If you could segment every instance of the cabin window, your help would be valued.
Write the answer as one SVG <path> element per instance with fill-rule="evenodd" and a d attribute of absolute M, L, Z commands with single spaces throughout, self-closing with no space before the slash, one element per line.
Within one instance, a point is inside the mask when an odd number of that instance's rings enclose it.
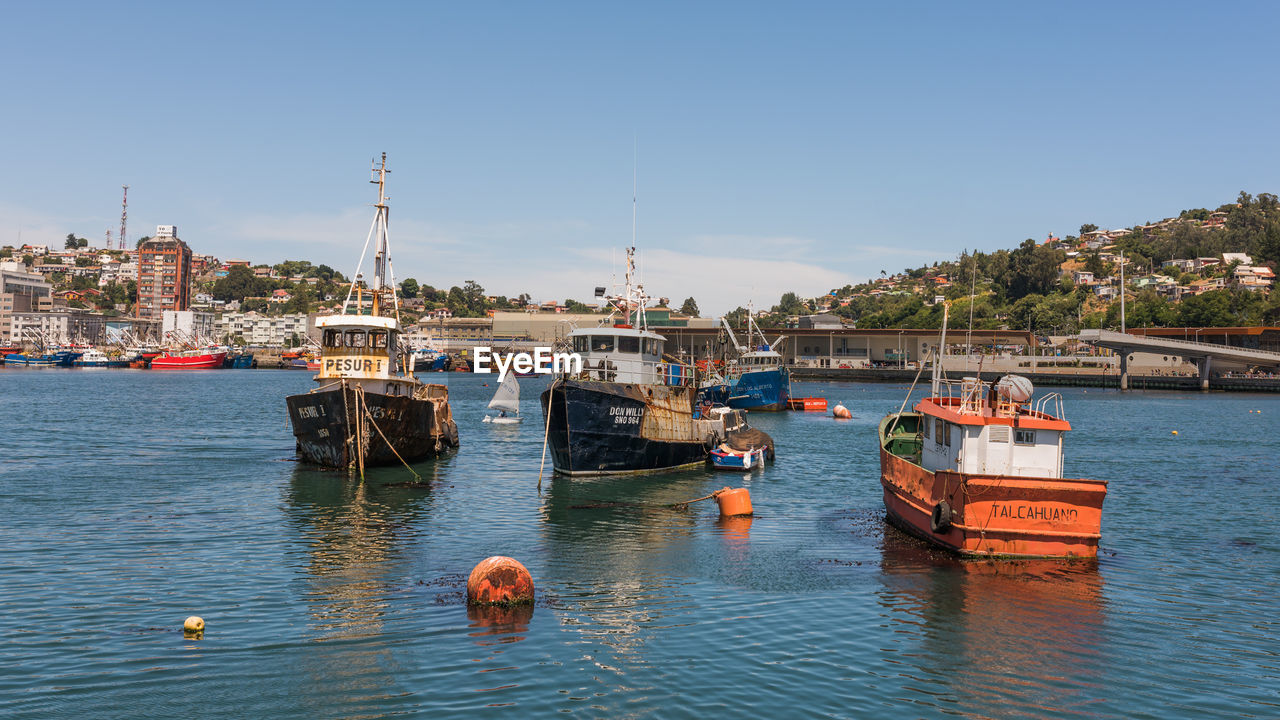
<path fill-rule="evenodd" d="M 335 348 L 342 347 L 342 334 L 340 331 L 332 329 L 325 329 L 323 336 L 323 343 L 325 347 Z"/>
<path fill-rule="evenodd" d="M 369 333 L 370 347 L 377 348 L 385 348 L 387 344 L 387 333 L 384 331 L 372 331 Z"/>
<path fill-rule="evenodd" d="M 574 352 L 581 353 L 586 353 L 589 349 L 589 336 L 573 336 L 573 346 Z"/>
<path fill-rule="evenodd" d="M 935 436 L 934 438 L 935 444 L 941 445 L 943 443 L 944 435 L 944 421 L 935 418 Z"/>
<path fill-rule="evenodd" d="M 345 345 L 348 347 L 357 348 L 361 348 L 365 347 L 366 341 L 366 332 L 353 330 L 345 332 Z"/>
<path fill-rule="evenodd" d="M 640 338 L 636 337 L 622 336 L 618 338 L 618 349 L 620 353 L 628 353 L 635 354 L 640 352 Z"/>
<path fill-rule="evenodd" d="M 614 348 L 614 340 L 613 336 L 592 336 L 591 349 L 594 352 L 613 352 Z"/>
<path fill-rule="evenodd" d="M 947 447 L 950 447 L 952 444 L 951 431 L 951 425 L 948 423 L 943 423 L 943 429 L 945 434 L 944 438 L 944 442 Z"/>
<path fill-rule="evenodd" d="M 930 436 L 930 424 L 927 419 L 923 422 L 923 426 L 922 430 L 924 438 L 928 439 Z"/>
<path fill-rule="evenodd" d="M 1019 429 L 1015 434 L 1015 443 L 1025 445 L 1035 445 L 1035 431 Z"/>

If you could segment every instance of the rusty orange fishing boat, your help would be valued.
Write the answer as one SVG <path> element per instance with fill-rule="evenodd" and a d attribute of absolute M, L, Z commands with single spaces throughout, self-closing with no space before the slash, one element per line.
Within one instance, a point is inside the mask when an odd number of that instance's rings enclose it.
<path fill-rule="evenodd" d="M 1063 416 L 1061 395 L 1051 392 L 1033 400 L 1034 386 L 1024 377 L 1009 375 L 992 384 L 970 376 L 958 381 L 943 379 L 935 352 L 931 393 L 911 410 L 888 414 L 879 424 L 881 479 L 888 520 L 903 530 L 963 556 L 1096 557 L 1100 535 L 1102 507 L 1108 485 L 1104 480 L 1063 478 L 1063 440 L 1071 425 Z M 939 348 L 945 348 L 945 324 Z"/>

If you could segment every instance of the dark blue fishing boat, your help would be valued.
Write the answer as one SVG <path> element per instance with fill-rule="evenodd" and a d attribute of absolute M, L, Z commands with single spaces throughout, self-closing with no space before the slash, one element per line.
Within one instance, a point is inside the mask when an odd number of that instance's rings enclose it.
<path fill-rule="evenodd" d="M 564 368 L 540 396 L 546 425 L 546 444 L 556 473 L 571 476 L 650 472 L 706 463 L 707 453 L 744 425 L 738 412 L 702 413 L 694 368 L 664 354 L 665 337 L 647 328 L 645 309 L 648 298 L 634 282 L 634 247 L 628 248 L 625 291 L 607 298 L 615 312 L 598 327 L 575 329 L 568 334 L 573 350 L 581 360 L 580 367 Z"/>

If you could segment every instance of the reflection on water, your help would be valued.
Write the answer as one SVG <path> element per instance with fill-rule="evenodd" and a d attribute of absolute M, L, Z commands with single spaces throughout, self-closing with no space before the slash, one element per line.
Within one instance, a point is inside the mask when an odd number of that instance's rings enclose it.
<path fill-rule="evenodd" d="M 417 467 L 426 482 L 409 487 L 397 486 L 404 473 L 368 472 L 364 481 L 345 473 L 298 467 L 291 476 L 285 499 L 296 545 L 303 556 L 295 564 L 302 574 L 300 598 L 307 606 L 312 623 L 307 635 L 312 640 L 304 660 L 302 677 L 319 689 L 337 687 L 363 702 L 377 702 L 391 695 L 398 680 L 392 646 L 386 642 L 388 617 L 407 571 L 403 567 L 407 548 L 415 537 L 415 520 L 433 502 L 428 488 L 432 477 L 430 466 Z"/>
<path fill-rule="evenodd" d="M 1102 580 L 1095 561 L 1007 560 L 962 560 L 936 551 L 893 528 L 886 528 L 882 551 L 880 600 L 890 618 L 919 644 L 903 654 L 920 678 L 947 688 L 941 703 L 958 705 L 963 711 L 989 716 L 1074 712 L 1090 713 L 1091 690 L 1101 680 L 1098 662 L 1103 650 L 1105 614 L 1102 596 Z"/>
<path fill-rule="evenodd" d="M 548 555 L 561 570 L 561 594 L 557 601 L 566 626 L 581 634 L 585 640 L 611 652 L 591 657 L 598 667 L 620 673 L 647 663 L 642 649 L 652 634 L 678 623 L 694 601 L 682 586 L 689 583 L 674 579 L 673 565 L 685 563 L 697 553 L 697 513 L 670 506 L 703 495 L 702 473 L 690 472 L 643 476 L 617 476 L 594 478 L 553 478 L 543 497 L 543 532 L 548 542 Z"/>
<path fill-rule="evenodd" d="M 468 627 L 472 629 L 470 636 L 477 638 L 477 644 L 484 645 L 524 641 L 534 610 L 533 604 L 522 604 L 512 606 L 490 605 L 468 605 L 467 609 Z"/>
<path fill-rule="evenodd" d="M 431 499 L 425 487 L 402 488 L 387 484 L 387 479 L 377 473 L 370 473 L 363 482 L 346 474 L 300 467 L 292 475 L 287 498 L 292 523 L 307 554 L 306 571 L 310 589 L 304 594 L 315 620 L 316 640 L 359 637 L 380 632 L 388 605 L 387 598 L 389 569 L 414 533 L 413 519 Z"/>

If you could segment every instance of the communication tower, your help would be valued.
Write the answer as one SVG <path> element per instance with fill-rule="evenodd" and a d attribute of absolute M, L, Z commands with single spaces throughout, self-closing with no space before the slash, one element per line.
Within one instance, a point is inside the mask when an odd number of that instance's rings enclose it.
<path fill-rule="evenodd" d="M 119 250 L 125 250 L 127 214 L 127 195 L 128 185 L 123 185 L 123 192 L 122 209 L 121 224 L 119 238 Z"/>

